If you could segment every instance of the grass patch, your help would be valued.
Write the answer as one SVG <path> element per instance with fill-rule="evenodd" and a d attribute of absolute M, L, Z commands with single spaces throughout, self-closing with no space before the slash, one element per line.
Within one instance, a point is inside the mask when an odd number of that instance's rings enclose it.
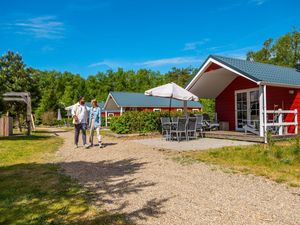
<path fill-rule="evenodd" d="M 292 186 L 300 186 L 300 161 L 299 140 L 295 139 L 289 141 L 272 143 L 271 145 L 265 145 L 261 144 L 239 147 L 226 147 L 218 149 L 214 149 L 207 151 L 192 152 L 182 153 L 181 156 L 182 157 L 181 161 L 188 161 L 193 160 L 221 165 L 223 169 L 229 169 L 234 172 L 238 171 L 247 174 L 253 174 L 266 177 L 280 183 L 286 183 Z"/>
<path fill-rule="evenodd" d="M 77 184 L 77 183 L 61 173 L 61 168 L 56 164 L 52 163 L 55 158 L 55 153 L 63 141 L 61 138 L 49 135 L 47 132 L 38 132 L 30 136 L 16 136 L 5 138 L 0 138 L 0 224 L 85 224 L 89 225 L 108 224 L 130 224 L 125 219 L 124 215 L 112 215 L 103 210 L 92 206 L 92 196 L 88 191 Z"/>

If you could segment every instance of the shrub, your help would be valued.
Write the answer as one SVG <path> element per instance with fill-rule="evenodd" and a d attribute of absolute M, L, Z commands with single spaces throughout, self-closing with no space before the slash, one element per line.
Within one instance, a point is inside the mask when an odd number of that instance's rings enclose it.
<path fill-rule="evenodd" d="M 138 133 L 145 133 L 149 132 L 160 131 L 161 127 L 160 121 L 160 117 L 165 117 L 169 116 L 169 112 L 148 112 L 128 111 L 130 112 L 125 112 L 122 116 L 116 117 L 112 117 L 110 121 L 110 129 L 115 132 L 119 134 Z M 177 112 L 175 113 L 171 113 L 171 116 L 178 116 L 183 114 L 181 113 Z"/>

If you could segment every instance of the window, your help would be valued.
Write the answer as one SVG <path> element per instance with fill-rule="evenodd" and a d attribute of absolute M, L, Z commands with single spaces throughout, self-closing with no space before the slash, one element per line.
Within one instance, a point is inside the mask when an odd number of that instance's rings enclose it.
<path fill-rule="evenodd" d="M 178 111 L 176 112 L 180 112 L 184 111 L 180 108 L 176 110 Z"/>
<path fill-rule="evenodd" d="M 114 113 L 108 113 L 108 117 L 113 117 L 114 115 Z"/>
<path fill-rule="evenodd" d="M 154 107 L 153 112 L 161 112 L 161 109 L 159 108 L 155 108 Z"/>
<path fill-rule="evenodd" d="M 199 112 L 199 109 L 192 109 L 193 114 L 194 113 Z"/>

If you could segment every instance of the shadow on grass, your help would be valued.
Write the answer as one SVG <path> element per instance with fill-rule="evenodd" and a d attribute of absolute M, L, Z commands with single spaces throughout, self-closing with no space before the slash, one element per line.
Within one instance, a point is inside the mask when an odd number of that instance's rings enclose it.
<path fill-rule="evenodd" d="M 158 217 L 163 213 L 163 204 L 169 199 L 153 199 L 147 202 L 141 207 L 126 214 L 119 213 L 129 205 L 125 202 L 117 202 L 118 197 L 133 193 L 138 193 L 148 187 L 156 185 L 152 182 L 138 182 L 134 179 L 126 178 L 126 175 L 130 175 L 138 172 L 145 164 L 137 162 L 133 159 L 127 159 L 118 161 L 103 161 L 95 163 L 81 162 L 82 161 L 57 164 L 41 164 L 31 163 L 0 167 L 0 224 L 134 224 L 130 221 L 137 218 L 144 219 L 148 217 Z M 117 208 L 109 212 L 97 209 L 92 209 L 90 202 L 96 203 L 101 208 L 103 203 L 118 205 Z M 73 178 L 80 178 L 81 183 L 87 187 L 85 190 L 70 178 L 62 174 L 61 165 L 68 172 L 72 171 Z"/>
<path fill-rule="evenodd" d="M 48 129 L 40 129 L 35 131 L 32 133 L 43 134 L 51 134 L 58 133 L 56 134 L 63 133 L 69 132 L 69 131 L 61 129 L 56 130 L 52 129 L 54 130 Z"/>
<path fill-rule="evenodd" d="M 0 137 L 0 142 L 1 140 L 6 141 L 17 141 L 32 140 L 32 141 L 37 140 L 45 140 L 51 138 L 51 136 L 34 135 L 34 134 L 29 136 L 25 135 L 14 135 L 6 137 Z"/>

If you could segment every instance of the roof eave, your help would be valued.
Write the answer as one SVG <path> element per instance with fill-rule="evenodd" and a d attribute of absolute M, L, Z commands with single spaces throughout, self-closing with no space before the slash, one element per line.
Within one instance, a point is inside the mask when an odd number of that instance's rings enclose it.
<path fill-rule="evenodd" d="M 279 83 L 269 82 L 265 81 L 261 81 L 257 83 L 259 84 L 257 85 L 260 85 L 273 86 L 278 87 L 293 88 L 300 89 L 300 85 L 287 84 Z"/>

